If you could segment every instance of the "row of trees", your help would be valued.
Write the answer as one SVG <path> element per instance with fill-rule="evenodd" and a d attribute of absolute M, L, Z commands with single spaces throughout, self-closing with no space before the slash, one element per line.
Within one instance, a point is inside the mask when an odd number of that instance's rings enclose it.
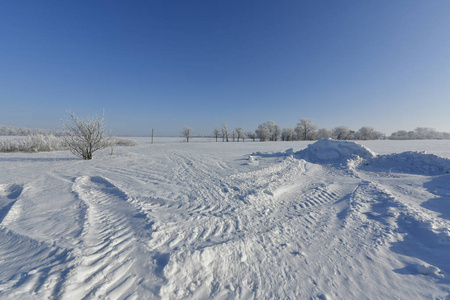
<path fill-rule="evenodd" d="M 243 141 L 247 138 L 254 140 L 267 141 L 276 141 L 317 140 L 325 138 L 332 138 L 338 140 L 369 140 L 392 139 L 397 140 L 402 139 L 406 140 L 415 139 L 450 139 L 450 133 L 439 132 L 430 128 L 419 127 L 412 131 L 407 131 L 401 130 L 393 133 L 389 137 L 371 127 L 365 126 L 356 131 L 352 130 L 345 126 L 339 126 L 332 129 L 322 128 L 318 128 L 311 119 L 302 118 L 295 128 L 285 128 L 281 129 L 274 121 L 270 121 L 260 124 L 255 131 L 246 132 L 241 128 L 236 128 L 233 132 L 228 130 L 227 124 L 223 124 L 221 129 L 214 129 L 213 136 L 217 142 L 220 137 L 224 142 L 228 142 L 232 137 L 232 141 Z M 185 130 L 183 135 L 188 141 L 192 133 L 192 128 L 187 127 L 190 131 Z"/>
<path fill-rule="evenodd" d="M 246 138 L 256 141 L 277 141 L 316 140 L 324 138 L 331 138 L 339 140 L 368 140 L 383 139 L 387 138 L 384 134 L 370 127 L 365 126 L 356 131 L 351 130 L 345 126 L 338 126 L 331 130 L 324 128 L 318 128 L 311 119 L 302 118 L 295 128 L 285 128 L 281 129 L 274 121 L 268 121 L 259 125 L 257 129 L 254 131 L 245 132 L 243 128 L 237 128 L 233 131 L 229 132 L 227 124 L 223 124 L 221 129 L 214 129 L 213 136 L 217 142 L 221 138 L 223 142 L 236 141 L 245 141 Z M 189 141 L 193 131 L 191 127 L 185 127 L 183 134 L 187 141 Z"/>
<path fill-rule="evenodd" d="M 386 138 L 384 134 L 370 127 L 365 126 L 356 131 L 354 131 L 345 126 L 340 126 L 336 127 L 331 130 L 324 128 L 318 128 L 311 119 L 302 118 L 295 128 L 284 128 L 280 131 L 279 127 L 272 121 L 261 124 L 256 131 L 258 138 L 263 141 L 268 140 L 277 141 L 278 137 L 283 141 L 308 140 L 316 140 L 326 138 L 332 138 L 338 140 L 367 140 L 384 139 Z M 272 136 L 268 136 L 266 131 L 260 130 L 267 127 L 272 128 Z"/>
<path fill-rule="evenodd" d="M 426 139 L 450 139 L 450 133 L 443 132 L 439 132 L 434 129 L 430 128 L 420 127 L 418 127 L 412 131 L 410 131 L 400 130 L 393 133 L 392 134 L 389 138 L 395 140 L 405 140 Z"/>

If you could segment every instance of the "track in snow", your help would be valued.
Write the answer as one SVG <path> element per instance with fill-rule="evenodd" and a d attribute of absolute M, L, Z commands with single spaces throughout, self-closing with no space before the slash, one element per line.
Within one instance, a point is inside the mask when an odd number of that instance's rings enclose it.
<path fill-rule="evenodd" d="M 80 243 L 74 251 L 75 261 L 73 269 L 70 273 L 65 285 L 65 294 L 67 298 L 78 299 L 88 299 L 100 297 L 120 298 L 125 296 L 129 299 L 138 298 L 146 295 L 154 297 L 158 292 L 158 285 L 163 282 L 163 278 L 153 278 L 154 283 L 144 279 L 149 272 L 153 272 L 159 266 L 157 261 L 140 259 L 144 256 L 154 257 L 156 255 L 148 251 L 139 242 L 139 238 L 150 233 L 151 224 L 147 222 L 145 216 L 140 214 L 127 202 L 128 198 L 126 194 L 102 177 L 80 177 L 75 180 L 73 191 L 87 204 L 87 214 Z"/>

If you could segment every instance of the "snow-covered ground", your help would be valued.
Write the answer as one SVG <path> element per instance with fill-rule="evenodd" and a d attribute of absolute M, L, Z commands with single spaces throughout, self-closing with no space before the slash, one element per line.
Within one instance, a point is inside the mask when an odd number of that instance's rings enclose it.
<path fill-rule="evenodd" d="M 83 161 L 66 152 L 34 153 L 0 153 L 0 298 L 7 299 L 345 299 L 448 299 L 450 288 L 450 141 L 367 141 L 359 144 L 324 140 L 312 144 L 304 142 L 275 142 L 217 143 L 195 138 L 192 143 L 182 143 L 180 138 L 166 139 L 157 138 L 152 145 L 149 138 L 139 138 L 137 147 L 118 147 L 111 156 L 108 149 L 96 155 L 92 161 Z"/>

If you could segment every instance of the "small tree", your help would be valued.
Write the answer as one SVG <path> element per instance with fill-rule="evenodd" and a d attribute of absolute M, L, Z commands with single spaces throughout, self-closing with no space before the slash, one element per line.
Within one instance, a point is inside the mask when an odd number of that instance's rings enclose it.
<path fill-rule="evenodd" d="M 227 125 L 225 122 L 222 127 L 222 137 L 224 142 L 227 141 L 225 142 L 229 142 L 229 135 L 227 127 Z"/>
<path fill-rule="evenodd" d="M 255 132 L 256 131 L 251 131 L 247 132 L 246 136 L 254 141 L 256 140 L 257 136 Z"/>
<path fill-rule="evenodd" d="M 243 142 L 245 138 L 245 133 L 243 129 L 244 128 L 237 128 L 235 129 L 237 136 L 237 141 L 238 143 L 241 138 Z"/>
<path fill-rule="evenodd" d="M 75 116 L 74 112 L 69 112 L 69 116 L 63 122 L 63 129 L 65 132 L 62 138 L 72 153 L 77 156 L 86 160 L 92 159 L 93 153 L 98 150 L 104 149 L 110 145 L 110 139 L 104 128 L 104 112 L 101 117 L 96 116 L 92 118 L 88 116 L 87 120 L 84 120 Z"/>
<path fill-rule="evenodd" d="M 213 136 L 215 137 L 216 143 L 218 141 L 219 133 L 220 133 L 218 129 L 214 129 L 213 134 Z"/>
<path fill-rule="evenodd" d="M 187 138 L 186 139 L 186 142 L 189 142 L 189 138 L 190 139 L 192 135 L 193 129 L 187 126 L 184 126 L 184 129 L 182 133 L 183 137 Z"/>

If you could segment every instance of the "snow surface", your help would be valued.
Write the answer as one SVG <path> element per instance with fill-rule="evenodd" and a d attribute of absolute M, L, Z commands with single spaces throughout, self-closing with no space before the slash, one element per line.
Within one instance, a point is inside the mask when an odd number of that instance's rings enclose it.
<path fill-rule="evenodd" d="M 118 147 L 111 156 L 106 149 L 90 161 L 79 160 L 67 152 L 35 153 L 0 153 L 0 299 L 7 299 L 358 299 L 448 299 L 450 290 L 450 143 L 446 141 L 374 141 L 357 143 L 322 140 L 315 143 L 299 142 L 274 142 L 216 143 L 206 139 L 195 139 L 190 143 L 183 143 L 178 139 L 157 139 L 155 144 L 144 138 L 139 138 L 137 147 Z"/>

